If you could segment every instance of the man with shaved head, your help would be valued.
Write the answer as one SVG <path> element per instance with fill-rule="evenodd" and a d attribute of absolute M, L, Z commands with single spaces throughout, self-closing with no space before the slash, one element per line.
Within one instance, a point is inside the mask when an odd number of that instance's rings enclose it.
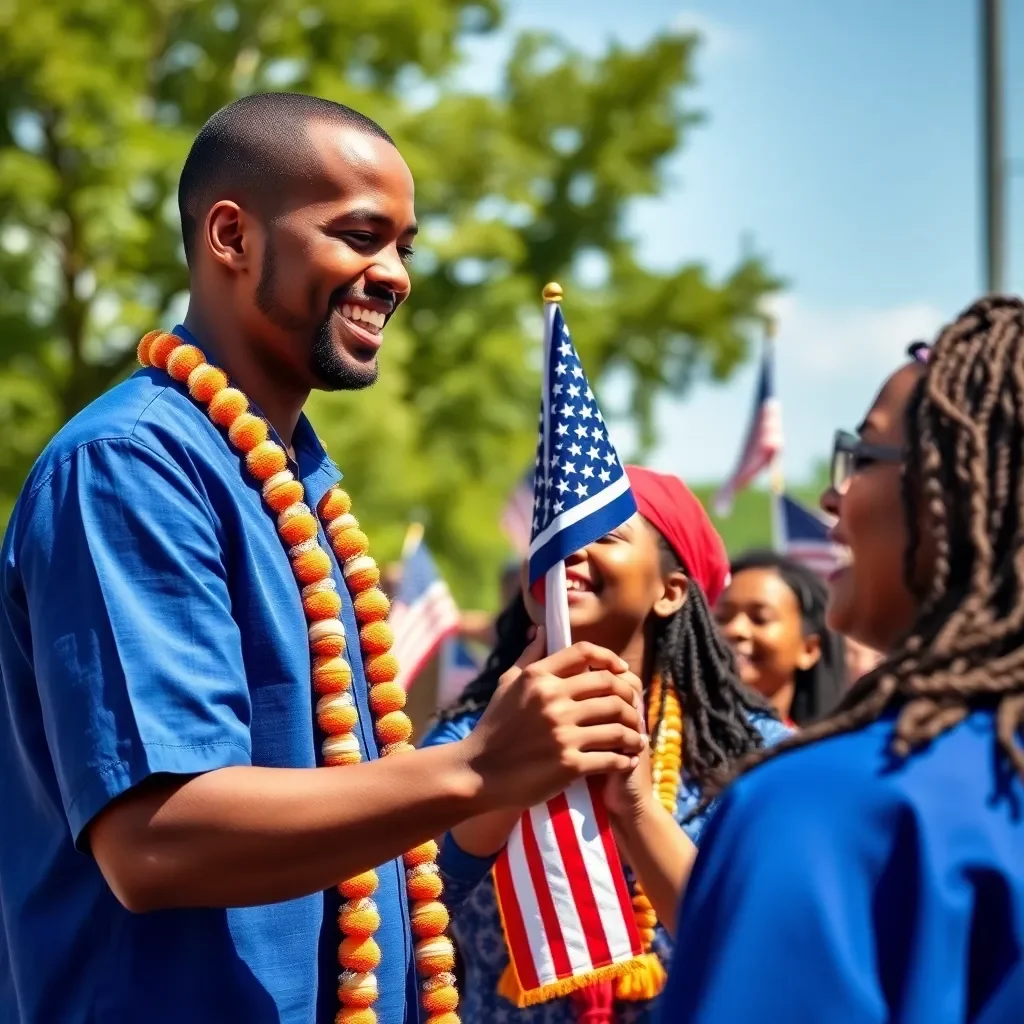
<path fill-rule="evenodd" d="M 179 204 L 191 281 L 188 314 L 174 333 L 150 332 L 139 346 L 143 369 L 84 410 L 58 433 L 34 466 L 15 507 L 0 555 L 0 1016 L 4 1024 L 411 1024 L 458 1024 L 451 949 L 438 896 L 442 878 L 473 860 L 471 852 L 429 842 L 466 818 L 538 803 L 583 774 L 630 771 L 644 745 L 634 704 L 637 682 L 613 654 L 582 645 L 543 659 L 541 636 L 509 672 L 476 731 L 460 744 L 412 752 L 375 566 L 333 464 L 301 410 L 312 389 L 353 390 L 374 384 L 385 324 L 411 291 L 407 264 L 416 230 L 412 175 L 387 132 L 350 108 L 298 94 L 244 98 L 214 115 L 196 138 L 181 177 Z"/>

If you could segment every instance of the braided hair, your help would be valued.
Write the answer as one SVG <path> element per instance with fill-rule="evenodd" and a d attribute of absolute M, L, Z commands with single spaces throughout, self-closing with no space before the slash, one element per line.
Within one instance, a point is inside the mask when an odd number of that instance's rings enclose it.
<path fill-rule="evenodd" d="M 977 707 L 994 709 L 998 748 L 1011 767 L 1024 776 L 1024 753 L 1019 736 L 1024 720 L 1024 349 L 1024 301 L 994 295 L 978 301 L 942 331 L 928 357 L 925 372 L 908 402 L 902 496 L 908 539 L 902 572 L 921 604 L 911 628 L 881 663 L 854 685 L 832 715 L 762 755 L 747 759 L 745 767 L 789 750 L 871 724 L 891 707 L 898 708 L 892 746 L 895 755 L 906 757 L 958 723 Z M 930 534 L 936 551 L 929 579 L 922 581 L 919 556 L 922 529 Z"/>
<path fill-rule="evenodd" d="M 807 566 L 791 557 L 769 549 L 757 549 L 747 552 L 731 563 L 731 572 L 734 577 L 747 570 L 772 570 L 794 595 L 800 614 L 803 637 L 816 636 L 819 641 L 820 657 L 810 669 L 796 669 L 792 704 L 788 715 L 795 724 L 802 727 L 821 718 L 836 706 L 846 686 L 845 645 L 841 636 L 829 629 L 826 623 L 828 589 L 823 580 Z"/>
<path fill-rule="evenodd" d="M 728 770 L 740 758 L 762 747 L 762 737 L 751 716 L 779 717 L 769 702 L 743 685 L 736 672 L 733 654 L 716 626 L 701 588 L 688 578 L 686 601 L 671 618 L 655 618 L 648 664 L 675 688 L 684 713 L 683 769 L 701 787 Z M 514 665 L 527 645 L 531 622 L 521 592 L 516 594 L 496 620 L 496 643 L 479 675 L 467 686 L 457 704 L 439 713 L 439 720 L 448 721 L 485 708 L 504 673 Z M 657 533 L 663 572 L 686 569 L 663 537 Z M 660 726 L 663 709 L 656 709 L 654 735 Z"/>

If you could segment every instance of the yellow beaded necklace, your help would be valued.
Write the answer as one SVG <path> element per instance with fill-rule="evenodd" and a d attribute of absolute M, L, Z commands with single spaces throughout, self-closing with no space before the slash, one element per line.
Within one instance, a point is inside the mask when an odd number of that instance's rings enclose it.
<path fill-rule="evenodd" d="M 673 685 L 664 686 L 660 676 L 655 676 L 650 686 L 648 704 L 648 729 L 655 738 L 652 754 L 652 781 L 655 795 L 666 810 L 675 817 L 681 780 L 682 760 L 682 712 L 678 696 Z M 653 907 L 639 883 L 635 882 L 632 904 L 644 950 L 642 969 L 625 974 L 616 981 L 615 998 L 626 1001 L 644 1001 L 652 999 L 662 991 L 667 977 L 663 965 L 652 949 L 657 917 Z"/>
<path fill-rule="evenodd" d="M 277 518 L 277 529 L 289 557 L 307 619 L 318 725 L 324 734 L 322 752 L 325 766 L 349 765 L 361 761 L 359 742 L 353 731 L 359 716 L 351 692 L 352 670 L 344 659 L 345 631 L 339 616 L 342 604 L 333 579 L 331 561 L 318 540 L 321 520 L 353 600 L 376 734 L 384 756 L 411 750 L 412 724 L 404 711 L 405 691 L 396 682 L 398 663 L 391 650 L 395 638 L 386 621 L 390 602 L 378 586 L 381 572 L 369 552 L 369 542 L 351 511 L 351 499 L 344 490 L 333 486 L 319 503 L 316 516 L 304 502 L 304 487 L 288 468 L 287 452 L 269 437 L 268 423 L 252 412 L 246 395 L 230 386 L 225 372 L 207 362 L 203 351 L 171 334 L 154 330 L 144 337 L 138 347 L 139 363 L 166 371 L 173 379 L 186 385 L 190 394 L 244 457 L 248 473 L 261 483 L 264 502 Z M 421 1005 L 428 1015 L 426 1024 L 458 1024 L 453 945 L 445 933 L 450 915 L 439 899 L 443 888 L 436 862 L 438 845 L 431 840 L 404 854 L 411 923 L 416 940 L 415 957 L 421 977 Z M 382 955 L 373 937 L 381 922 L 373 897 L 379 881 L 372 869 L 338 884 L 344 901 L 339 910 L 340 946 L 337 1024 L 376 1024 L 375 1003 L 379 995 L 375 973 Z"/>

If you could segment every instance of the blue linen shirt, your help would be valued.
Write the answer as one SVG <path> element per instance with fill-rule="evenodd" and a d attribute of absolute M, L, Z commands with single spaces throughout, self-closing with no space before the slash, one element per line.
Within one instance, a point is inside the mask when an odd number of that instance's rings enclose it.
<path fill-rule="evenodd" d="M 664 1024 L 734 1024 L 741 1021 L 784 1021 L 788 1024 L 1019 1024 L 1024 1018 L 1024 785 L 994 759 L 994 715 L 980 711 L 904 763 L 893 763 L 886 751 L 894 723 L 891 716 L 860 730 L 794 751 L 757 769 L 728 788 L 709 827 L 683 902 L 674 963 L 662 1004 Z"/>
<path fill-rule="evenodd" d="M 451 913 L 452 933 L 457 942 L 464 975 L 462 991 L 462 1020 L 469 1022 L 486 1021 L 490 1024 L 576 1024 L 577 1014 L 572 999 L 560 998 L 536 1006 L 519 1009 L 497 993 L 498 981 L 509 961 L 490 869 L 496 858 L 477 858 L 463 851 L 448 834 L 442 842 L 438 864 L 445 883 L 444 899 Z M 675 817 L 692 841 L 699 845 L 703 831 L 715 808 L 688 820 L 701 801 L 700 789 L 691 779 L 682 778 Z M 470 733 L 483 713 L 476 711 L 437 724 L 422 741 L 422 746 L 440 745 L 462 739 Z M 653 1017 L 654 1002 L 616 1004 L 616 1024 L 647 1024 Z M 751 718 L 767 745 L 776 743 L 792 731 L 769 716 L 757 715 Z M 659 922 L 656 928 L 652 949 L 667 966 L 672 954 L 672 941 Z M 633 885 L 632 874 L 626 869 L 627 880 Z"/>
<path fill-rule="evenodd" d="M 81 841 L 86 825 L 111 801 L 156 772 L 190 775 L 237 764 L 306 769 L 319 763 L 319 739 L 314 719 L 306 625 L 299 592 L 272 518 L 236 452 L 182 387 L 157 370 L 143 370 L 90 405 L 57 434 L 33 468 L 12 515 L 0 557 L 0 809 L 0 1021 L 27 1024 L 225 1024 L 326 1024 L 335 1018 L 338 896 L 334 890 L 272 905 L 230 909 L 177 909 L 134 916 L 119 905 Z M 379 869 L 379 1024 L 417 1022 L 415 979 L 402 864 L 397 860 Z M 304 418 L 295 432 L 296 472 L 312 507 L 341 476 Z M 348 647 L 364 758 L 378 757 L 358 644 Z M 351 601 L 335 564 L 346 632 L 358 635 Z"/>

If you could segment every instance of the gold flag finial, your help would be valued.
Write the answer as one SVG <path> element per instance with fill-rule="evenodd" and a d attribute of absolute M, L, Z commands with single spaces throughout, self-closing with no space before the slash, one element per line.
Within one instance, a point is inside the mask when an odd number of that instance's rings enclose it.
<path fill-rule="evenodd" d="M 550 303 L 562 302 L 563 296 L 563 291 L 561 285 L 555 282 L 550 282 L 543 289 L 542 295 L 545 302 Z"/>

